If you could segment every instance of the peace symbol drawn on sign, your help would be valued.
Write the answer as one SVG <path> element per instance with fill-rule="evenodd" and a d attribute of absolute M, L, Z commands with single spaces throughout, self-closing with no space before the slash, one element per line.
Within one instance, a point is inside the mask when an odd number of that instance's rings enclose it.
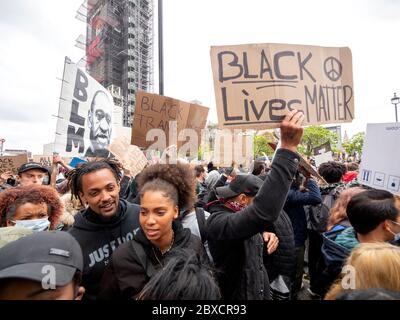
<path fill-rule="evenodd" d="M 324 71 L 326 75 L 330 80 L 335 81 L 336 81 L 341 77 L 342 73 L 342 65 L 340 61 L 334 57 L 329 57 L 325 60 L 324 65 Z"/>

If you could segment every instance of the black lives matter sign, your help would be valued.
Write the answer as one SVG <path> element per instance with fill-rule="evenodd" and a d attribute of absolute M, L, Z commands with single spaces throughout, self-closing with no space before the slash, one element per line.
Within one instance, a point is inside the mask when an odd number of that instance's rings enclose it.
<path fill-rule="evenodd" d="M 350 49 L 284 44 L 255 44 L 251 45 L 218 46 L 211 48 L 211 58 L 218 115 L 219 127 L 232 128 L 244 128 L 261 129 L 278 127 L 286 114 L 294 108 L 303 111 L 305 115 L 305 125 L 312 124 L 351 122 L 354 117 L 354 97 L 352 73 L 352 58 Z"/>

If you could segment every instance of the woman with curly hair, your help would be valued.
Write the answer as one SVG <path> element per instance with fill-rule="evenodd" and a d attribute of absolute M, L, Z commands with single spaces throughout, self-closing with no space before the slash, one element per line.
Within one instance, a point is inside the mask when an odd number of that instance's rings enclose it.
<path fill-rule="evenodd" d="M 189 229 L 184 229 L 177 219 L 181 211 L 193 207 L 195 196 L 195 186 L 193 173 L 189 166 L 181 164 L 173 165 L 156 164 L 144 170 L 139 178 L 140 200 L 140 227 L 130 242 L 122 244 L 113 254 L 102 279 L 99 298 L 108 300 L 121 298 L 126 299 L 131 299 L 135 298 L 158 269 L 163 268 L 166 260 L 175 248 L 193 250 L 205 257 L 204 249 L 199 238 L 192 235 Z"/>
<path fill-rule="evenodd" d="M 12 188 L 0 194 L 0 223 L 1 227 L 20 226 L 28 228 L 34 231 L 54 230 L 58 225 L 60 217 L 62 214 L 64 209 L 58 193 L 52 188 L 47 186 L 33 185 L 31 186 Z"/>

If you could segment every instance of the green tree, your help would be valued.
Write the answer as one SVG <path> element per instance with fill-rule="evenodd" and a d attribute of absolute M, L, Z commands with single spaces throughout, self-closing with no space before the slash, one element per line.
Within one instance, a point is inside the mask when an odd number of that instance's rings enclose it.
<path fill-rule="evenodd" d="M 348 142 L 344 143 L 343 144 L 343 148 L 345 149 L 346 153 L 350 155 L 354 155 L 355 152 L 360 155 L 361 155 L 365 137 L 365 133 L 363 132 L 362 132 L 355 134 Z"/>
<path fill-rule="evenodd" d="M 255 157 L 264 155 L 264 153 L 269 156 L 272 156 L 274 152 L 274 150 L 269 146 L 267 137 L 263 135 L 258 135 L 260 136 L 254 136 L 254 141 L 253 139 L 254 147 L 254 155 Z"/>
<path fill-rule="evenodd" d="M 338 138 L 336 134 L 321 126 L 314 125 L 306 128 L 304 130 L 302 141 L 298 149 L 300 153 L 311 157 L 313 149 L 329 141 L 331 145 L 333 153 L 336 151 L 334 146 L 338 143 Z"/>

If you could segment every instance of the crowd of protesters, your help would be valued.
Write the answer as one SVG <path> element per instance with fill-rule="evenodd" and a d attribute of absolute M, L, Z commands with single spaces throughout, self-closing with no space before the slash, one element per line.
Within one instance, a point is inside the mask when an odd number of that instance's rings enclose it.
<path fill-rule="evenodd" d="M 328 161 L 317 168 L 319 177 L 314 177 L 302 166 L 297 149 L 302 137 L 303 114 L 294 110 L 289 113 L 281 124 L 281 141 L 271 163 L 258 158 L 247 172 L 241 167 L 218 168 L 212 163 L 193 166 L 185 163 L 150 165 L 134 177 L 116 159 L 110 158 L 81 163 L 74 168 L 68 166 L 56 155 L 53 162 L 59 166 L 59 178 L 51 184 L 51 173 L 44 165 L 32 162 L 22 165 L 14 182 L 9 172 L 1 174 L 0 211 L 0 299 L 153 300 L 295 300 L 308 298 L 317 299 L 399 299 L 400 291 L 400 198 L 388 192 L 365 187 L 357 182 L 358 164 Z"/>

